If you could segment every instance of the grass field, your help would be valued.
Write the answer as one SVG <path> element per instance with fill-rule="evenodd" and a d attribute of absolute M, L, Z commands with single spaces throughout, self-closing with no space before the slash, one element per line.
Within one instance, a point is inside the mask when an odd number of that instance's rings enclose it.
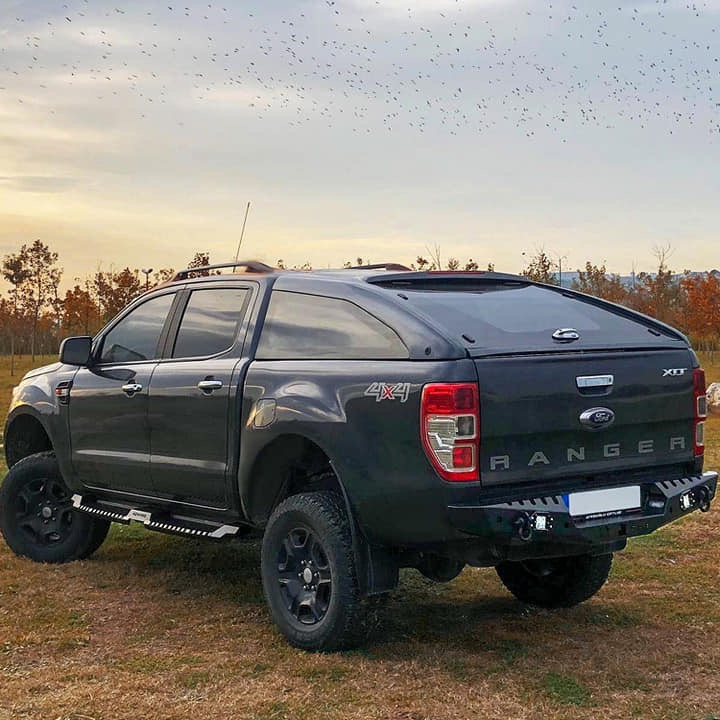
<path fill-rule="evenodd" d="M 108 540 L 91 560 L 60 566 L 43 566 L 15 557 L 0 540 L 0 719 L 229 718 L 279 719 L 366 718 L 409 720 L 452 718 L 653 718 L 672 720 L 720 718 L 720 502 L 706 516 L 697 513 L 647 538 L 631 540 L 627 550 L 617 555 L 610 581 L 594 599 L 572 610 L 550 612 L 526 607 L 508 596 L 491 570 L 468 569 L 450 585 L 436 585 L 407 570 L 386 611 L 380 634 L 362 651 L 331 655 L 311 655 L 289 648 L 270 625 L 261 594 L 257 542 L 214 545 L 147 532 L 137 527 L 114 527 Z M 720 419 L 707 422 L 707 468 L 720 468 Z M 0 370 L 0 405 L 6 409 L 11 385 L 5 370 Z M 704 362 L 709 381 L 720 381 L 720 359 Z"/>

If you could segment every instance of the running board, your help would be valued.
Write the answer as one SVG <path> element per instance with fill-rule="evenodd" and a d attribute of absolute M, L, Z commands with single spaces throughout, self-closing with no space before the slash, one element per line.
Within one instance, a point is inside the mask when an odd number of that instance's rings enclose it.
<path fill-rule="evenodd" d="M 220 539 L 238 534 L 240 530 L 239 526 L 222 525 L 209 521 L 187 518 L 180 519 L 176 517 L 167 518 L 162 515 L 156 518 L 151 512 L 130 507 L 125 513 L 107 509 L 103 507 L 84 500 L 81 495 L 75 494 L 72 498 L 73 505 L 77 510 L 118 523 L 128 524 L 132 521 L 140 522 L 149 529 L 192 537 L 202 537 L 212 539 Z"/>

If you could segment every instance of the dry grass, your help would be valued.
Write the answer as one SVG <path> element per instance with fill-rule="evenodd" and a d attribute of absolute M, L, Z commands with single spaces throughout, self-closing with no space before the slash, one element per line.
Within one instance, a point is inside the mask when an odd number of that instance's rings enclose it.
<path fill-rule="evenodd" d="M 290 649 L 271 627 L 260 591 L 257 542 L 217 545 L 149 533 L 138 527 L 116 527 L 93 559 L 58 567 L 38 565 L 15 557 L 0 542 L 0 718 L 173 718 L 206 717 L 271 719 L 294 718 L 370 718 L 418 720 L 422 718 L 647 718 L 708 720 L 720 717 L 720 600 L 717 557 L 720 552 L 720 503 L 707 515 L 696 514 L 647 538 L 632 541 L 627 551 L 618 555 L 610 582 L 594 599 L 575 609 L 555 612 L 535 610 L 518 603 L 505 592 L 491 570 L 467 570 L 451 585 L 434 585 L 409 570 L 389 604 L 380 635 L 361 652 L 314 656 Z M 720 468 L 720 419 L 708 422 L 708 467 Z M 720 380 L 720 363 L 706 364 L 709 380 Z"/>

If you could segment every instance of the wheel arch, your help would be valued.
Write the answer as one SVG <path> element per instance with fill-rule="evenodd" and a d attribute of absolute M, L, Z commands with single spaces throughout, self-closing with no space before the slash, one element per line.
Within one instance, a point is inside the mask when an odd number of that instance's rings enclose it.
<path fill-rule="evenodd" d="M 352 517 L 352 511 L 345 489 L 328 453 L 317 442 L 301 434 L 285 433 L 274 438 L 258 452 L 247 474 L 247 481 L 241 489 L 243 506 L 248 519 L 257 526 L 264 526 L 276 506 L 286 498 L 299 493 L 320 490 L 335 491 L 343 497 L 349 516 Z"/>
<path fill-rule="evenodd" d="M 54 451 L 54 448 L 47 428 L 39 416 L 32 412 L 26 410 L 16 413 L 9 418 L 5 428 L 4 441 L 4 448 L 6 461 L 8 469 L 25 457 L 42 452 Z"/>

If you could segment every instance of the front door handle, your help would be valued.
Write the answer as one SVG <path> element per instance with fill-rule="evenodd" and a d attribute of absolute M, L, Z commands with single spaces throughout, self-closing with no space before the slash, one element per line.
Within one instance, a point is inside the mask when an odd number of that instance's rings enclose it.
<path fill-rule="evenodd" d="M 141 384 L 135 383 L 129 383 L 121 386 L 122 391 L 126 393 L 130 398 L 136 393 L 142 391 L 143 387 Z"/>
<path fill-rule="evenodd" d="M 197 386 L 199 389 L 205 393 L 210 393 L 216 390 L 221 389 L 223 385 L 222 381 L 218 380 L 203 380 L 198 383 Z"/>

